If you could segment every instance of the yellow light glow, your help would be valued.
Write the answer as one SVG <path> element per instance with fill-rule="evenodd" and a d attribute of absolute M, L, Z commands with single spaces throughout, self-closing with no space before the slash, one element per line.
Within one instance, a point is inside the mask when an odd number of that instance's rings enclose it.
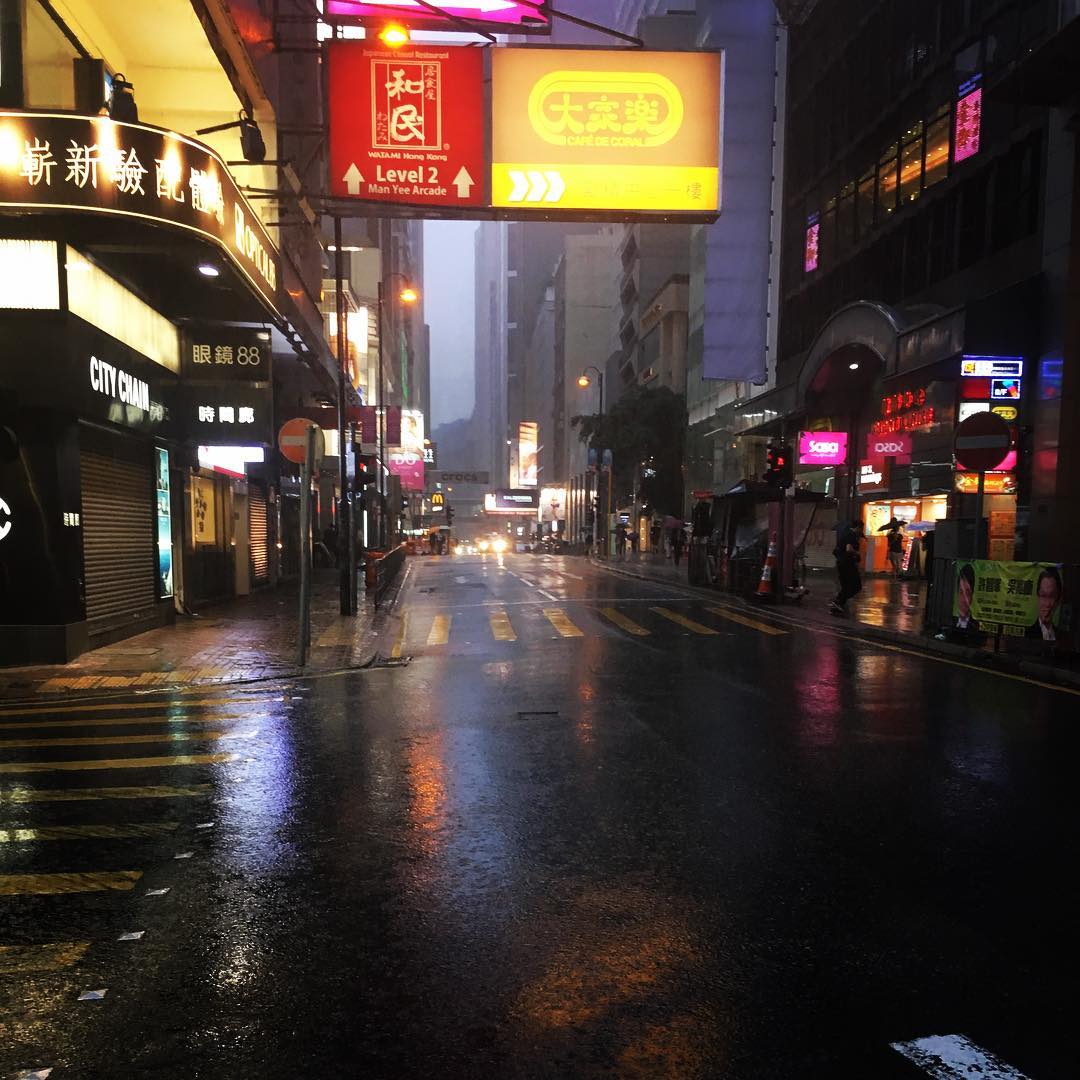
<path fill-rule="evenodd" d="M 24 149 L 24 144 L 15 126 L 11 124 L 2 124 L 0 128 L 0 169 L 7 171 L 14 171 L 20 168 L 21 161 Z"/>
<path fill-rule="evenodd" d="M 588 375 L 582 374 L 577 379 L 577 385 L 582 388 L 588 388 L 591 384 L 591 380 Z"/>
<path fill-rule="evenodd" d="M 489 542 L 485 539 L 481 539 L 478 543 L 478 547 L 481 552 L 487 552 L 489 549 Z"/>
<path fill-rule="evenodd" d="M 501 554 L 506 552 L 508 548 L 508 544 L 506 540 L 501 538 L 499 538 L 493 541 L 492 546 L 493 549 L 496 553 Z"/>
<path fill-rule="evenodd" d="M 399 292 L 399 299 L 406 304 L 412 304 L 418 301 L 419 295 L 417 291 L 410 287 L 408 287 Z"/>
<path fill-rule="evenodd" d="M 381 41 L 389 48 L 396 49 L 410 42 L 410 33 L 408 28 L 402 24 L 392 23 L 385 26 L 378 35 Z"/>

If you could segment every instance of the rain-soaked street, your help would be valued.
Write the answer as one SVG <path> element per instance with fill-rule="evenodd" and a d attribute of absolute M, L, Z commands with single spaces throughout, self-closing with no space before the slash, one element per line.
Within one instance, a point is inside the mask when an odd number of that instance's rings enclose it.
<path fill-rule="evenodd" d="M 525 556 L 413 560 L 375 668 L 311 679 L 3 708 L 0 724 L 1 1075 L 96 1078 L 489 1077 L 904 1077 L 969 1075 L 935 1070 L 957 1047 L 994 1056 L 1007 1076 L 1074 1076 L 1076 888 L 1067 882 L 1076 860 L 1077 694 L 858 639 L 845 624 L 811 631 L 769 610 L 754 613 L 678 589 L 612 575 L 579 559 Z M 930 1062 L 899 1042 L 962 1034 Z"/>

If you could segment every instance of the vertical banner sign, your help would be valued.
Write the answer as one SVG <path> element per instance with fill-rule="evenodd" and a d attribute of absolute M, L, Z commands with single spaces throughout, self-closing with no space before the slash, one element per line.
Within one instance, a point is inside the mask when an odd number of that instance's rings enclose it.
<path fill-rule="evenodd" d="M 722 122 L 722 54 L 718 52 L 663 52 L 626 50 L 553 50 L 505 47 L 490 50 L 492 66 L 492 205 L 526 211 L 578 210 L 680 212 L 714 216 L 720 207 L 720 153 Z"/>
<path fill-rule="evenodd" d="M 169 461 L 169 452 L 166 448 L 156 447 L 156 501 L 158 564 L 158 599 L 164 599 L 173 596 L 173 561 Z"/>
<path fill-rule="evenodd" d="M 523 421 L 519 423 L 518 444 L 518 486 L 525 488 L 536 487 L 538 483 L 538 436 L 539 426 L 537 422 Z"/>
<path fill-rule="evenodd" d="M 429 206 L 460 207 L 485 205 L 484 176 L 485 111 L 483 87 L 483 50 L 474 48 L 422 46 L 392 50 L 378 47 L 365 40 L 335 40 L 326 43 L 329 85 L 331 193 L 335 196 Z"/>

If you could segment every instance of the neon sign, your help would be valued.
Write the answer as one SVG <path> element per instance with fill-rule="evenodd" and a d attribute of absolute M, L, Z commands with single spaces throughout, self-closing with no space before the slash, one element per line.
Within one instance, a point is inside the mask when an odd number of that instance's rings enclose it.
<path fill-rule="evenodd" d="M 848 436 L 846 432 L 805 432 L 800 432 L 799 449 L 799 464 L 804 465 L 822 465 L 829 466 L 842 465 L 846 462 Z"/>

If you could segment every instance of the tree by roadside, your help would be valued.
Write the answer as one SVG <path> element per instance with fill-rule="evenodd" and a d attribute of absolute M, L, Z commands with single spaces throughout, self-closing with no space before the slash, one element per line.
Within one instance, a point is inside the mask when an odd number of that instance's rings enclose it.
<path fill-rule="evenodd" d="M 685 398 L 664 387 L 653 389 L 635 385 L 625 390 L 604 415 L 579 415 L 571 418 L 571 425 L 578 429 L 580 439 L 599 454 L 607 448 L 613 452 L 614 472 L 614 492 L 617 504 L 623 505 L 632 499 L 635 474 L 639 476 L 638 501 L 660 513 L 681 516 L 683 507 L 683 473 L 687 419 Z"/>

